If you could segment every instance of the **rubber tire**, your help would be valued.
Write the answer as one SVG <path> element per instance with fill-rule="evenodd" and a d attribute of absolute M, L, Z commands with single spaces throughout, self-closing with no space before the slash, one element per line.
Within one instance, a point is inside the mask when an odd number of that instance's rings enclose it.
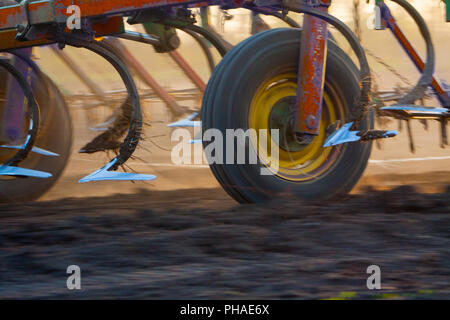
<path fill-rule="evenodd" d="M 204 97 L 201 116 L 202 120 L 203 132 L 211 128 L 220 129 L 226 141 L 225 129 L 248 129 L 248 114 L 252 99 L 259 86 L 278 70 L 293 69 L 298 70 L 298 66 L 301 37 L 301 29 L 284 28 L 268 30 L 255 35 L 242 42 L 227 54 L 215 70 L 207 86 Z M 271 176 L 260 175 L 261 163 L 251 165 L 219 164 L 210 164 L 213 173 L 225 190 L 236 200 L 241 203 L 261 202 L 276 197 L 280 194 L 288 192 L 303 199 L 314 200 L 326 199 L 350 192 L 365 170 L 370 156 L 372 144 L 368 143 L 351 143 L 340 146 L 341 152 L 335 163 L 324 173 L 315 179 L 305 182 L 296 182 L 285 180 L 275 175 Z M 348 122 L 352 110 L 358 107 L 360 92 L 358 69 L 351 60 L 333 41 L 329 41 L 326 77 L 326 82 L 332 82 L 334 89 L 338 89 L 345 112 Z M 369 115 L 360 123 L 360 129 L 373 128 L 373 116 Z M 227 151 L 224 147 L 222 159 L 226 159 Z M 211 142 L 204 141 L 204 148 Z"/>
<path fill-rule="evenodd" d="M 33 92 L 40 108 L 40 121 L 38 130 L 38 134 L 35 145 L 46 150 L 59 154 L 59 157 L 50 157 L 44 156 L 31 152 L 27 158 L 19 164 L 20 167 L 48 172 L 52 173 L 52 177 L 47 179 L 29 178 L 16 178 L 4 180 L 0 179 L 0 203 L 7 203 L 36 200 L 49 190 L 57 181 L 63 172 L 70 157 L 72 144 L 72 124 L 68 108 L 63 95 L 53 81 L 45 75 L 41 73 L 42 76 L 33 81 Z"/>

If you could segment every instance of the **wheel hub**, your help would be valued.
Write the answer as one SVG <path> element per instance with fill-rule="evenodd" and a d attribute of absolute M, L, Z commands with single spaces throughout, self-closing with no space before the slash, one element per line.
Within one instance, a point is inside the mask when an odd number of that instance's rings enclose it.
<path fill-rule="evenodd" d="M 287 96 L 276 102 L 271 111 L 269 117 L 269 129 L 279 129 L 279 147 L 288 152 L 297 152 L 303 150 L 314 140 L 315 136 L 313 135 L 305 135 L 298 133 L 296 133 L 293 127 L 295 116 L 296 100 L 296 96 Z"/>

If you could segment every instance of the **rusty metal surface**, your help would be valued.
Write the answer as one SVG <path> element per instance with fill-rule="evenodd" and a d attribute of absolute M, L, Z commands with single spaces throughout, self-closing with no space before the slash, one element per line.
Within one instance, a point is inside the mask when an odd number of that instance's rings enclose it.
<path fill-rule="evenodd" d="M 49 1 L 30 2 L 27 8 L 23 5 L 17 5 L 4 7 L 0 8 L 0 50 L 39 45 L 51 43 L 48 39 L 49 35 L 45 29 L 34 32 L 32 41 L 28 41 L 22 42 L 15 39 L 18 26 L 26 27 L 28 25 L 40 25 L 52 23 L 65 23 L 67 19 L 71 14 L 67 13 L 67 8 L 72 5 L 76 5 L 80 7 L 80 11 L 81 17 L 111 16 L 123 13 L 127 13 L 142 9 L 166 5 L 194 3 L 200 1 L 172 0 L 66 0 L 59 0 Z M 119 31 L 112 28 L 115 24 L 101 24 L 93 27 L 94 30 L 103 35 L 116 33 Z M 27 17 L 27 9 L 29 14 L 29 21 Z"/>
<path fill-rule="evenodd" d="M 10 29 L 2 31 L 1 23 L 0 25 L 0 50 L 5 50 L 17 48 L 36 46 L 45 45 L 50 44 L 55 42 L 55 40 L 50 38 L 52 36 L 47 31 L 43 31 L 40 33 L 33 35 L 37 38 L 32 40 L 26 41 L 20 41 L 16 39 L 17 31 L 16 29 Z M 124 27 L 123 20 L 121 16 L 112 16 L 100 21 L 94 21 L 91 26 L 92 30 L 95 31 L 96 36 L 112 35 L 124 32 Z M 0 8 L 0 20 L 3 15 L 3 8 Z"/>
<path fill-rule="evenodd" d="M 48 0 L 46 1 L 37 1 L 29 3 L 28 8 L 29 10 L 31 23 L 36 24 L 55 22 L 65 22 L 67 17 L 71 15 L 67 13 L 68 6 L 76 5 L 80 7 L 81 13 L 81 17 L 93 17 L 103 15 L 112 15 L 125 12 L 130 12 L 135 10 L 167 5 L 184 4 L 201 1 L 175 0 L 56 0 L 52 1 Z M 0 29 L 14 28 L 19 24 L 27 23 L 26 11 L 24 7 L 19 5 L 0 8 Z"/>
<path fill-rule="evenodd" d="M 325 74 L 328 35 L 327 24 L 324 20 L 309 15 L 305 15 L 303 27 L 299 66 L 299 76 L 297 96 L 297 128 L 299 132 L 316 135 L 320 128 L 319 124 L 321 115 Z M 327 13 L 328 7 L 322 7 L 321 10 Z"/>

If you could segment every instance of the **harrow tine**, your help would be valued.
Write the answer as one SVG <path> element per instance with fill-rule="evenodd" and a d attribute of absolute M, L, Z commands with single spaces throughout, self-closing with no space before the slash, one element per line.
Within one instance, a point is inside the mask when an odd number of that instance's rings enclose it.
<path fill-rule="evenodd" d="M 380 108 L 380 110 L 386 112 L 395 116 L 399 116 L 401 119 L 420 118 L 435 118 L 444 117 L 449 114 L 449 109 L 440 107 L 440 108 L 429 107 L 414 105 L 390 105 L 392 106 L 387 106 Z"/>
<path fill-rule="evenodd" d="M 193 121 L 198 115 L 198 113 L 196 112 L 183 119 L 178 121 L 167 125 L 169 126 L 167 127 L 201 127 L 201 121 Z"/>
<path fill-rule="evenodd" d="M 84 183 L 94 181 L 150 181 L 156 179 L 156 176 L 152 175 L 131 173 L 112 171 L 108 170 L 115 165 L 117 161 L 117 157 L 100 169 L 89 175 L 79 180 L 79 183 Z"/>
<path fill-rule="evenodd" d="M 52 177 L 52 174 L 46 172 L 17 167 L 13 166 L 1 165 L 0 168 L 0 176 L 12 176 L 25 177 L 44 178 L 48 178 Z"/>
<path fill-rule="evenodd" d="M 54 153 L 38 147 L 33 147 L 31 150 L 32 152 L 46 156 L 55 157 L 59 157 L 60 155 L 56 153 Z M 22 146 L 15 146 L 5 145 L 1 145 L 0 148 L 17 149 L 21 149 L 24 147 Z"/>

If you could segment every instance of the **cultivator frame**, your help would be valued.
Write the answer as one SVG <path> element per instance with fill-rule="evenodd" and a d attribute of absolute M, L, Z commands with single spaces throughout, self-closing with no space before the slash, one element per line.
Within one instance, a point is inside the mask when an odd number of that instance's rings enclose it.
<path fill-rule="evenodd" d="M 9 51 L 21 48 L 57 43 L 61 49 L 66 45 L 86 48 L 102 56 L 116 68 L 127 88 L 129 103 L 129 108 L 123 107 L 123 118 L 128 127 L 128 132 L 124 141 L 119 147 L 119 154 L 103 168 L 84 178 L 80 182 L 99 180 L 153 180 L 155 176 L 119 172 L 115 171 L 130 158 L 139 142 L 142 126 L 142 119 L 137 89 L 124 63 L 103 44 L 95 39 L 105 36 L 114 36 L 142 42 L 152 42 L 146 36 L 127 33 L 124 27 L 123 17 L 129 17 L 130 24 L 152 22 L 199 33 L 214 45 L 224 55 L 227 49 L 212 31 L 194 25 L 195 21 L 189 9 L 217 5 L 223 9 L 246 8 L 260 14 L 285 17 L 288 11 L 307 14 L 303 27 L 299 66 L 298 87 L 296 106 L 296 116 L 290 127 L 299 144 L 308 144 L 318 133 L 320 123 L 328 38 L 327 24 L 331 24 L 347 39 L 359 61 L 361 88 L 359 107 L 348 124 L 343 124 L 328 137 L 325 147 L 361 140 L 370 140 L 395 136 L 395 131 L 358 131 L 358 125 L 371 106 L 371 73 L 364 50 L 353 32 L 341 21 L 327 13 L 332 0 L 202 0 L 48 0 L 34 1 L 24 0 L 20 4 L 0 8 L 0 51 Z M 383 0 L 376 0 L 378 29 L 390 28 L 422 74 L 417 85 L 395 105 L 381 108 L 386 115 L 408 120 L 416 118 L 436 119 L 442 123 L 442 145 L 448 144 L 445 128 L 449 115 L 450 101 L 448 94 L 433 77 L 435 64 L 434 51 L 426 24 L 414 8 L 406 0 L 390 0 L 402 6 L 416 21 L 427 44 L 427 60 L 423 61 L 402 33 Z M 415 102 L 424 96 L 426 89 L 431 86 L 443 107 L 437 108 L 414 106 Z M 67 30 L 66 23 L 68 17 L 67 8 L 73 5 L 79 6 L 81 15 L 81 30 Z M 36 131 L 37 122 L 32 122 L 30 137 L 20 151 L 21 160 L 32 150 L 33 137 Z M 11 175 L 28 176 L 27 172 L 17 173 L 16 165 L 20 162 L 15 156 L 13 161 L 7 161 L 2 170 Z M 26 81 L 20 81 L 23 91 L 28 92 L 29 107 L 34 107 L 31 91 Z"/>

